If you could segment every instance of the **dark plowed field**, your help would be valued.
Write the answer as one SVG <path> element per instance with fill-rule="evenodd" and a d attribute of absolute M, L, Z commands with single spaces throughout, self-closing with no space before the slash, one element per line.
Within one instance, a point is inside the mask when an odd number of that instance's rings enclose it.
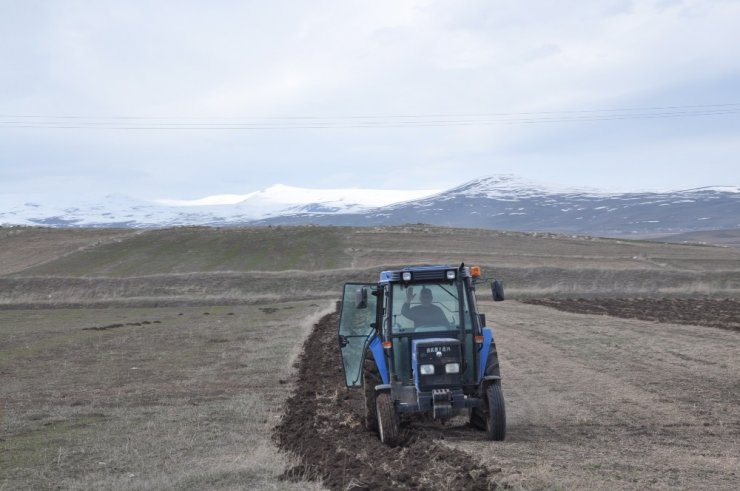
<path fill-rule="evenodd" d="M 525 303 L 552 307 L 562 311 L 587 314 L 606 315 L 623 318 L 680 324 L 698 325 L 733 330 L 740 330 L 740 301 L 735 299 L 693 298 L 572 298 L 568 299 L 547 298 L 524 300 Z"/>
<path fill-rule="evenodd" d="M 492 489 L 497 487 L 494 478 L 498 469 L 487 468 L 476 461 L 470 454 L 453 450 L 423 437 L 423 430 L 408 432 L 404 444 L 396 448 L 390 448 L 380 443 L 376 435 L 363 428 L 362 395 L 359 390 L 348 391 L 345 387 L 336 337 L 338 314 L 332 314 L 323 318 L 316 326 L 304 346 L 304 350 L 298 362 L 297 386 L 294 395 L 288 400 L 282 422 L 276 429 L 275 436 L 280 446 L 300 457 L 303 464 L 292 469 L 286 477 L 319 477 L 328 488 L 335 489 Z"/>

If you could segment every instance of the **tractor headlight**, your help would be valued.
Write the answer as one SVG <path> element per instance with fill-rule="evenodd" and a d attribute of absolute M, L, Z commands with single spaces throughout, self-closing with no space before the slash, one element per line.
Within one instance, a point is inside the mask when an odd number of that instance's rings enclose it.
<path fill-rule="evenodd" d="M 404 282 L 408 282 L 411 281 L 412 277 L 412 273 L 407 271 L 402 273 L 402 279 Z"/>
<path fill-rule="evenodd" d="M 446 271 L 446 278 L 449 280 L 454 280 L 456 276 L 456 272 L 453 270 L 450 270 Z"/>
<path fill-rule="evenodd" d="M 433 375 L 434 373 L 434 365 L 430 364 L 423 364 L 419 366 L 420 371 L 420 375 Z"/>
<path fill-rule="evenodd" d="M 451 374 L 456 374 L 460 372 L 460 367 L 459 363 L 448 363 L 445 365 L 445 369 L 446 373 Z"/>

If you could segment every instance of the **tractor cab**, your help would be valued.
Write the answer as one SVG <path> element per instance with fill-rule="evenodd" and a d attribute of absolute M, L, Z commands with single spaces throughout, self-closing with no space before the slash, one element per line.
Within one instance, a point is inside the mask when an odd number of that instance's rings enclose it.
<path fill-rule="evenodd" d="M 492 330 L 485 326 L 485 317 L 477 312 L 474 280 L 481 275 L 478 267 L 434 265 L 413 267 L 381 272 L 377 284 L 349 283 L 345 285 L 339 329 L 339 339 L 347 387 L 364 387 L 366 402 L 366 422 L 369 428 L 379 430 L 383 439 L 383 427 L 379 423 L 381 417 L 375 405 L 378 396 L 385 393 L 393 415 L 387 415 L 384 421 L 404 413 L 428 413 L 435 419 L 445 420 L 468 408 L 487 408 L 481 390 L 485 391 L 489 385 L 501 382 Z M 387 433 L 392 430 L 386 427 L 386 439 L 393 440 Z"/>

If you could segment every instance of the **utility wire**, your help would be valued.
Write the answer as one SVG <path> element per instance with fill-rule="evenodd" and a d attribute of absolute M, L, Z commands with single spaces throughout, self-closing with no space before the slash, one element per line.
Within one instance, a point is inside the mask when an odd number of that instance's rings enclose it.
<path fill-rule="evenodd" d="M 264 120 L 275 119 L 367 119 L 390 118 L 418 118 L 441 117 L 474 117 L 497 116 L 528 115 L 577 113 L 622 112 L 636 112 L 663 110 L 725 108 L 740 108 L 740 103 L 723 103 L 721 104 L 663 106 L 636 107 L 616 109 L 596 109 L 551 111 L 519 112 L 474 113 L 451 114 L 447 113 L 439 114 L 391 115 L 373 116 L 369 115 L 353 116 L 276 116 L 247 118 Z M 197 119 L 241 119 L 237 117 L 185 117 L 181 116 L 175 117 L 153 116 L 102 116 L 98 117 L 90 116 L 69 115 L 53 116 L 29 115 L 18 115 L 0 114 L 1 118 L 38 118 L 61 119 Z"/>
<path fill-rule="evenodd" d="M 725 103 L 721 104 L 645 107 L 641 108 L 576 110 L 469 114 L 440 114 L 373 116 L 298 116 L 243 118 L 134 116 L 112 116 L 94 117 L 78 116 L 0 115 L 0 128 L 51 129 L 101 129 L 124 130 L 255 130 L 310 129 L 396 128 L 468 126 L 593 122 L 665 118 L 705 117 L 740 114 L 740 103 Z"/>

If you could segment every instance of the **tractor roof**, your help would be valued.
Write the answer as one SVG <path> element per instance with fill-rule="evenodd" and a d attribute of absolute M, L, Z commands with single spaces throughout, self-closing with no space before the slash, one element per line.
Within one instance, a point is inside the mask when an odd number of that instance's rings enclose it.
<path fill-rule="evenodd" d="M 411 282 L 432 281 L 449 281 L 449 277 L 447 277 L 447 271 L 456 271 L 455 278 L 460 270 L 460 268 L 451 266 L 444 264 L 438 265 L 423 265 L 407 266 L 399 270 L 389 270 L 380 272 L 380 283 L 405 282 L 409 282 L 403 279 L 403 273 L 411 273 Z M 465 277 L 470 275 L 469 268 L 463 266 L 460 276 Z"/>

